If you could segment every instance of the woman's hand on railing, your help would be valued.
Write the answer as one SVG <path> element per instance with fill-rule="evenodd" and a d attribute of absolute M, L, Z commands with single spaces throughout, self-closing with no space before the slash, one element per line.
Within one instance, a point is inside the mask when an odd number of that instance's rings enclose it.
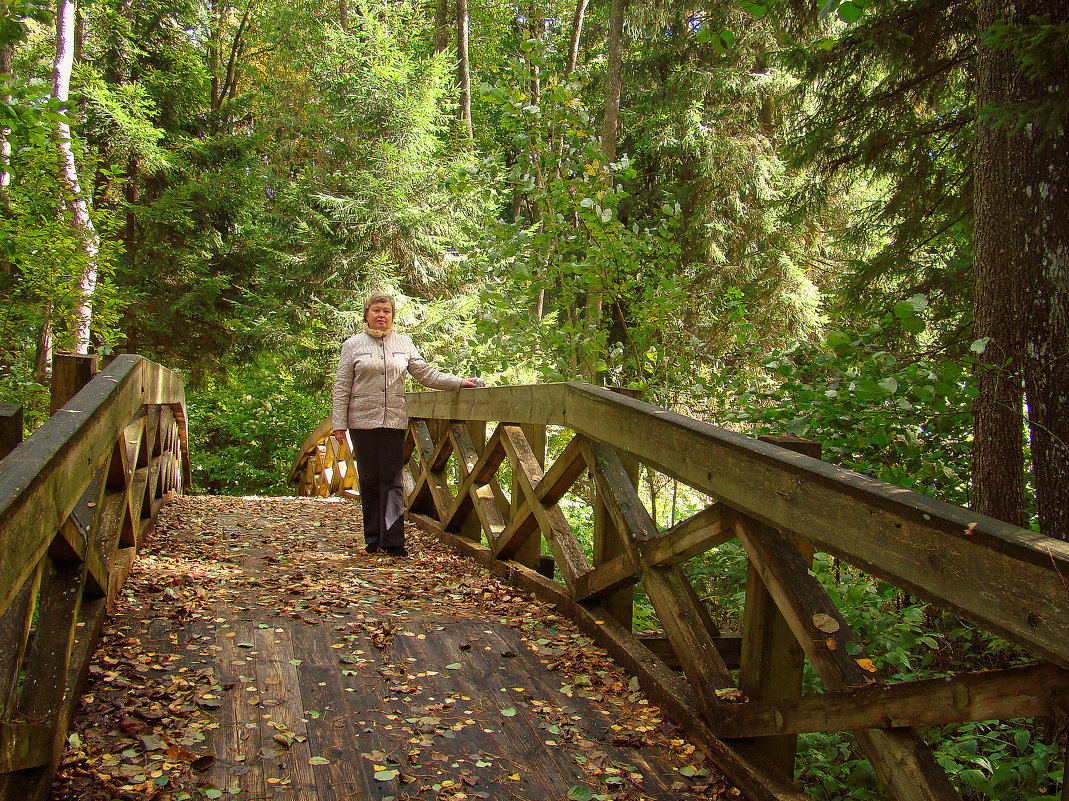
<path fill-rule="evenodd" d="M 462 380 L 461 387 L 464 388 L 481 388 L 486 386 L 485 381 L 478 377 L 470 377 Z"/>

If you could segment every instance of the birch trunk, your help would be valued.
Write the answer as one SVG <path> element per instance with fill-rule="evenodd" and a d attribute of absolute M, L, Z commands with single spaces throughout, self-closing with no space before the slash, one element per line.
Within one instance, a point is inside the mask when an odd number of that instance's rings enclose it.
<path fill-rule="evenodd" d="M 609 13 L 607 40 L 607 59 L 605 101 L 602 129 L 602 148 L 606 162 L 614 162 L 616 158 L 616 150 L 622 87 L 623 30 L 625 6 L 625 0 L 612 0 Z"/>
<path fill-rule="evenodd" d="M 457 0 L 457 34 L 459 79 L 461 92 L 460 97 L 460 118 L 465 127 L 467 138 L 473 141 L 473 131 L 471 111 L 471 88 L 469 54 L 469 20 L 467 4 L 467 0 Z"/>
<path fill-rule="evenodd" d="M 9 206 L 10 199 L 9 195 L 11 176 L 9 170 L 11 161 L 12 147 L 10 139 L 11 129 L 6 126 L 0 126 L 0 209 L 6 210 Z M 12 75 L 13 47 L 9 45 L 0 46 L 0 80 L 7 81 Z M 11 267 L 6 254 L 0 253 L 0 276 L 10 273 Z M 10 103 L 11 97 L 5 91 L 0 99 L 5 103 Z"/>
<path fill-rule="evenodd" d="M 75 231 L 81 240 L 81 248 L 85 255 L 85 264 L 79 284 L 79 302 L 74 311 L 72 329 L 75 353 L 88 354 L 93 299 L 97 281 L 97 260 L 99 249 L 99 239 L 89 214 L 88 206 L 78 180 L 77 168 L 72 145 L 70 127 L 62 120 L 57 123 L 56 133 L 59 175 L 63 196 L 62 201 L 70 214 Z M 75 49 L 75 5 L 73 0 L 59 0 L 57 7 L 57 44 L 54 74 L 54 95 L 64 107 L 69 98 L 69 89 Z"/>
<path fill-rule="evenodd" d="M 574 15 L 573 17 L 568 56 L 565 74 L 569 75 L 574 72 L 577 66 L 582 30 L 586 10 L 589 0 L 577 0 Z"/>

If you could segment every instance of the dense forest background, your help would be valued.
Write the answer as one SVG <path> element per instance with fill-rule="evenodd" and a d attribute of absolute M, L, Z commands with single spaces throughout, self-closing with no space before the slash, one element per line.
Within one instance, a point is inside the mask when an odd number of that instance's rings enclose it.
<path fill-rule="evenodd" d="M 440 368 L 501 384 L 575 379 L 641 389 L 649 401 L 743 431 L 800 434 L 823 442 L 826 460 L 1065 539 L 1069 530 L 1069 267 L 1069 9 L 1057 0 L 826 0 L 479 2 L 305 0 L 68 0 L 10 0 L 0 11 L 0 400 L 23 403 L 31 430 L 47 415 L 48 361 L 53 350 L 141 353 L 186 375 L 196 491 L 279 494 L 299 442 L 328 411 L 328 390 L 340 341 L 360 327 L 362 298 L 374 288 L 398 294 L 400 323 Z M 940 757 L 974 797 L 1037 799 L 1057 785 L 1057 726 L 1032 722 L 1017 727 L 972 725 L 948 733 Z M 924 608 L 883 636 L 900 671 L 949 669 L 946 653 L 999 666 L 1013 651 L 949 620 L 937 625 L 941 656 L 921 665 L 903 656 L 934 616 Z M 800 765 L 832 797 L 844 785 L 858 798 L 877 797 L 871 770 L 835 734 Z M 817 564 L 842 593 L 870 595 L 875 604 L 852 621 L 863 632 L 883 625 L 873 610 L 910 603 L 879 583 Z"/>

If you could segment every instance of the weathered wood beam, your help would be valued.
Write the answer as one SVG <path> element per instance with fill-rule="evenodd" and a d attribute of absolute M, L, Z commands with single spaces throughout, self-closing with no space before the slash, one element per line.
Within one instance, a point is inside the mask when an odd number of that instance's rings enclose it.
<path fill-rule="evenodd" d="M 665 635 L 657 633 L 639 633 L 635 635 L 638 641 L 664 662 L 666 666 L 674 670 L 681 670 L 681 665 L 678 657 L 673 649 L 670 641 Z M 738 669 L 740 661 L 742 637 L 737 633 L 725 632 L 712 638 L 716 647 L 728 668 L 732 670 Z"/>
<path fill-rule="evenodd" d="M 586 468 L 579 443 L 574 437 L 534 487 L 534 500 L 545 506 L 552 506 L 558 503 Z M 510 516 L 494 547 L 499 558 L 510 558 L 538 527 L 531 501 L 521 493 L 519 504 L 513 504 Z"/>
<path fill-rule="evenodd" d="M 610 516 L 622 535 L 622 540 L 632 561 L 638 565 L 643 586 L 694 690 L 698 695 L 705 713 L 710 715 L 719 703 L 715 690 L 734 686 L 734 681 L 713 641 L 707 626 L 707 615 L 696 600 L 688 581 L 679 567 L 651 567 L 643 563 L 639 542 L 650 540 L 657 532 L 656 526 L 642 504 L 616 453 L 604 445 L 588 441 L 583 444 L 586 459 Z"/>
<path fill-rule="evenodd" d="M 569 383 L 560 424 L 631 455 L 663 473 L 705 493 L 762 522 L 800 536 L 822 549 L 935 604 L 953 611 L 1069 669 L 1069 594 L 1064 591 L 1069 575 L 1069 544 L 1022 529 L 803 455 L 587 385 Z"/>
<path fill-rule="evenodd" d="M 492 543 L 505 525 L 493 501 L 492 491 L 486 486 L 505 457 L 505 452 L 497 433 L 486 443 L 482 455 L 477 452 L 467 427 L 460 424 L 453 424 L 450 431 L 454 450 L 458 457 L 461 482 L 452 504 L 442 519 L 443 527 L 450 531 L 459 531 L 472 508 L 481 507 L 475 509 L 478 519 L 483 522 L 483 529 L 488 532 Z"/>
<path fill-rule="evenodd" d="M 23 441 L 23 410 L 21 405 L 12 403 L 0 403 L 0 461 L 4 458 Z"/>
<path fill-rule="evenodd" d="M 690 517 L 665 530 L 657 536 L 640 544 L 644 558 L 648 564 L 668 567 L 679 564 L 712 548 L 723 544 L 735 538 L 733 526 L 733 511 L 722 503 L 714 503 Z"/>
<path fill-rule="evenodd" d="M 52 758 L 52 740 L 54 733 L 53 727 L 45 724 L 7 721 L 0 721 L 0 774 L 10 773 L 48 765 Z"/>
<path fill-rule="evenodd" d="M 712 727 L 720 737 L 729 738 L 838 731 L 866 728 L 897 728 L 1003 719 L 1063 715 L 1069 712 L 1069 672 L 1049 663 L 1025 667 L 960 675 L 949 678 L 889 684 L 876 684 L 829 693 L 816 694 L 765 702 L 750 702 L 726 707 Z"/>
<path fill-rule="evenodd" d="M 802 692 L 805 654 L 763 582 L 755 565 L 751 561 L 747 566 L 741 661 L 738 688 L 752 702 L 776 701 L 800 696 Z M 794 775 L 797 752 L 797 735 L 788 733 L 763 738 L 755 745 L 787 775 Z M 821 447 L 819 443 L 794 437 L 760 437 L 761 440 L 815 458 L 821 457 Z M 812 551 L 806 543 L 798 543 L 807 568 L 812 567 Z"/>
<path fill-rule="evenodd" d="M 98 372 L 98 356 L 94 354 L 55 353 L 53 357 L 49 412 L 52 416 L 78 393 Z"/>
<path fill-rule="evenodd" d="M 11 605 L 0 617 L 0 719 L 10 718 L 14 712 L 14 705 L 17 699 L 15 692 L 28 643 L 38 594 L 42 570 L 39 568 L 19 591 Z"/>
<path fill-rule="evenodd" d="M 733 526 L 733 511 L 721 504 L 714 504 L 648 540 L 637 542 L 645 564 L 651 567 L 670 567 L 681 563 L 703 552 L 735 538 Z M 639 582 L 639 572 L 627 553 L 618 555 L 578 579 L 576 589 L 576 598 L 581 601 L 598 598 L 619 588 Z"/>
<path fill-rule="evenodd" d="M 437 451 L 445 446 L 445 442 L 435 444 L 426 421 L 418 419 L 413 426 L 413 431 L 420 454 L 421 475 L 417 482 L 417 494 L 421 482 L 425 482 L 432 498 L 436 513 L 440 520 L 444 518 L 454 500 L 443 472 L 439 471 L 432 471 L 430 467 Z"/>
<path fill-rule="evenodd" d="M 751 561 L 825 686 L 834 691 L 873 683 L 881 677 L 863 665 L 865 654 L 840 613 L 816 578 L 809 571 L 804 556 L 791 538 L 779 531 L 739 516 L 735 523 L 736 531 Z M 891 797 L 900 801 L 960 801 L 960 797 L 916 729 L 862 729 L 854 732 L 862 749 Z M 846 646 L 855 642 L 852 655 Z"/>
<path fill-rule="evenodd" d="M 538 523 L 538 527 L 548 542 L 567 585 L 573 589 L 577 577 L 592 569 L 588 560 L 558 504 L 547 505 L 537 499 L 535 488 L 545 475 L 519 426 L 502 424 L 499 428 L 502 433 L 502 441 L 512 465 L 515 486 L 522 492 Z"/>
<path fill-rule="evenodd" d="M 4 610 L 51 544 L 52 536 L 77 503 L 95 472 L 106 462 L 120 433 L 145 400 L 173 403 L 184 402 L 180 378 L 136 356 L 121 355 L 36 431 L 33 437 L 0 463 L 0 527 L 7 535 L 0 539 L 0 613 Z"/>

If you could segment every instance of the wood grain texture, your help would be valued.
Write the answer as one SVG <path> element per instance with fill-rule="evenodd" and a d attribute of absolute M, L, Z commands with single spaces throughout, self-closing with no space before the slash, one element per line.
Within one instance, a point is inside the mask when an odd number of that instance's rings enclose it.
<path fill-rule="evenodd" d="M 865 667 L 865 652 L 818 581 L 809 571 L 804 555 L 790 537 L 770 527 L 756 525 L 741 516 L 736 519 L 736 531 L 764 584 L 825 686 L 832 690 L 865 685 L 880 679 L 878 673 Z M 960 797 L 919 733 L 913 728 L 897 729 L 862 729 L 854 732 L 862 749 L 891 797 L 900 801 L 958 801 Z M 830 647 L 828 633 L 820 628 L 825 619 L 834 621 L 836 627 L 832 635 L 836 648 Z M 852 655 L 845 646 L 853 642 Z"/>
<path fill-rule="evenodd" d="M 960 675 L 951 678 L 888 684 L 876 684 L 834 692 L 727 706 L 712 728 L 722 737 L 759 737 L 777 733 L 794 734 L 807 732 L 840 731 L 872 727 L 896 728 L 1002 719 L 1046 717 L 1069 713 L 1069 672 L 1048 663 L 1025 667 Z"/>
<path fill-rule="evenodd" d="M 516 413 L 518 420 L 562 425 L 631 455 L 660 472 L 719 499 L 758 520 L 804 537 L 821 548 L 918 596 L 963 615 L 1069 669 L 1069 598 L 1064 582 L 1069 575 L 1069 545 L 844 469 L 589 385 L 572 384 L 478 390 L 479 397 L 434 397 L 451 393 L 418 393 L 410 402 L 421 416 L 461 415 L 455 419 L 507 419 L 500 414 L 520 408 L 525 389 L 531 414 Z M 974 593 L 969 587 L 986 585 L 990 592 Z"/>

